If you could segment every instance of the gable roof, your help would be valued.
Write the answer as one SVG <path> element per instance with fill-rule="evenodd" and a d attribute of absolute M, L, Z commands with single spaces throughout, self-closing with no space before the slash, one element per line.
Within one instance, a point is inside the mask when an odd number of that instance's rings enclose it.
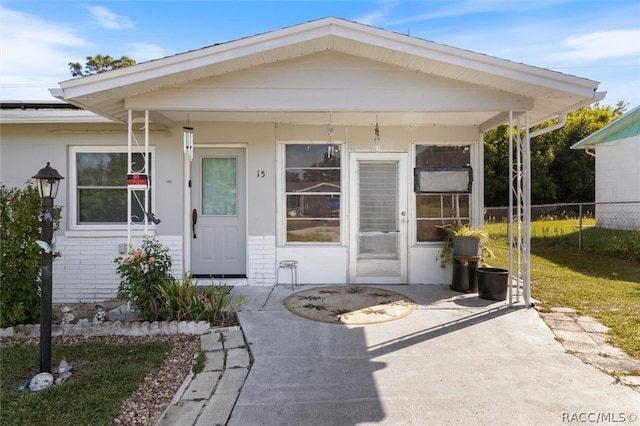
<path fill-rule="evenodd" d="M 616 120 L 573 145 L 570 147 L 573 149 L 593 149 L 598 145 L 607 143 L 636 136 L 640 136 L 640 104 Z"/>
<path fill-rule="evenodd" d="M 444 45 L 337 18 L 324 18 L 291 27 L 219 44 L 108 72 L 60 82 L 60 89 L 51 89 L 52 96 L 117 121 L 126 121 L 127 109 L 136 109 L 127 104 L 132 98 L 160 90 L 188 84 L 207 78 L 216 77 L 329 51 L 380 63 L 426 76 L 442 78 L 488 90 L 493 95 L 500 94 L 509 96 L 508 108 L 498 108 L 493 104 L 485 106 L 480 101 L 455 108 L 439 106 L 432 96 L 425 96 L 425 105 L 413 112 L 431 114 L 429 118 L 431 124 L 447 123 L 446 116 L 453 114 L 468 115 L 463 125 L 474 125 L 484 130 L 507 121 L 509 110 L 529 110 L 531 125 L 536 124 L 602 99 L 605 93 L 597 92 L 598 82 Z M 279 105 L 281 114 L 264 115 L 266 111 L 257 106 L 247 105 L 243 119 L 258 121 L 279 121 L 286 114 L 310 115 L 323 112 L 325 121 L 330 109 L 324 107 L 311 111 L 307 108 Z M 169 108 L 155 110 L 150 106 L 150 117 L 156 123 L 171 127 L 176 123 Z M 369 114 L 384 113 L 379 107 L 367 109 L 356 104 L 350 112 Z M 209 108 L 207 118 L 215 122 L 217 108 Z M 358 121 L 351 113 L 350 122 Z"/>

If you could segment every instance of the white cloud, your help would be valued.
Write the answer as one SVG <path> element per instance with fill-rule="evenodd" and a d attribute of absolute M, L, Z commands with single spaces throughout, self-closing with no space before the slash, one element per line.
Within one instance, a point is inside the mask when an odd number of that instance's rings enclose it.
<path fill-rule="evenodd" d="M 563 50 L 546 56 L 547 59 L 554 60 L 587 62 L 605 59 L 622 58 L 634 58 L 640 62 L 640 47 L 636 41 L 640 39 L 640 29 L 597 31 L 568 37 L 562 41 Z"/>
<path fill-rule="evenodd" d="M 94 22 L 98 24 L 99 26 L 107 29 L 118 30 L 134 28 L 134 23 L 127 17 L 115 14 L 105 7 L 99 6 L 87 6 L 86 8 L 90 13 Z"/>
<path fill-rule="evenodd" d="M 397 6 L 398 2 L 394 0 L 381 0 L 377 2 L 379 6 L 373 11 L 364 15 L 357 17 L 352 20 L 366 25 L 375 26 L 380 26 L 386 23 L 387 17 L 392 13 L 393 9 Z"/>
<path fill-rule="evenodd" d="M 127 55 L 133 59 L 135 59 L 137 63 L 148 61 L 153 59 L 157 59 L 165 57 L 170 55 L 171 53 L 162 47 L 156 45 L 144 43 L 134 43 L 129 46 Z"/>
<path fill-rule="evenodd" d="M 524 12 L 546 7 L 550 4 L 557 3 L 557 0 L 538 0 L 533 2 L 527 1 L 499 0 L 459 0 L 455 1 L 438 1 L 424 2 L 425 9 L 430 11 L 426 13 L 416 14 L 392 20 L 386 23 L 391 26 L 403 25 L 409 23 L 414 23 L 443 18 L 459 17 L 491 12 L 498 12 L 502 13 L 510 11 Z"/>
<path fill-rule="evenodd" d="M 376 26 L 385 16 L 383 12 L 378 10 L 354 19 L 354 21 L 367 25 Z"/>
<path fill-rule="evenodd" d="M 0 38 L 2 42 L 2 53 L 0 57 L 0 73 L 2 80 L 0 87 L 0 99 L 50 99 L 47 88 L 55 87 L 59 81 L 71 78 L 68 63 L 80 60 L 75 49 L 90 46 L 89 42 L 80 37 L 71 27 L 65 24 L 47 22 L 37 17 L 20 12 L 0 7 L 1 24 L 0 29 Z"/>

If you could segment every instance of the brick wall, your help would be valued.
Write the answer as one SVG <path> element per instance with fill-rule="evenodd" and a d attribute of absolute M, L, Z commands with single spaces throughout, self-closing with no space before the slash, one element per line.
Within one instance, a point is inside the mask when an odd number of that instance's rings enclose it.
<path fill-rule="evenodd" d="M 53 303 L 80 303 L 99 302 L 116 297 L 119 283 L 119 278 L 116 272 L 115 258 L 121 255 L 119 251 L 119 245 L 126 242 L 126 237 L 69 237 L 55 236 L 56 248 L 62 255 L 53 261 Z M 156 236 L 158 240 L 170 248 L 170 254 L 173 260 L 172 271 L 176 277 L 181 277 L 183 265 L 181 236 Z M 140 239 L 134 240 L 133 245 L 137 248 L 140 244 Z"/>
<path fill-rule="evenodd" d="M 271 285 L 275 284 L 276 246 L 275 241 L 275 236 L 248 236 L 248 271 L 247 276 L 249 285 Z"/>

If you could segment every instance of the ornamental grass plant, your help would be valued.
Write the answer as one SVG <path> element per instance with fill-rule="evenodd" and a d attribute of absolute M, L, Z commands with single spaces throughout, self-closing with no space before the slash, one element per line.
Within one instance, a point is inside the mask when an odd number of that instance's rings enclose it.
<path fill-rule="evenodd" d="M 217 326 L 228 325 L 232 320 L 232 316 L 237 307 L 233 305 L 231 288 L 223 284 L 219 285 L 214 284 L 198 287 L 195 283 L 191 275 L 184 273 L 181 281 L 171 277 L 158 284 L 156 289 L 164 301 L 168 320 L 187 321 L 206 321 Z M 242 296 L 239 303 L 242 304 Z"/>
<path fill-rule="evenodd" d="M 444 244 L 439 256 L 441 267 L 444 268 L 451 264 L 453 260 L 453 238 L 457 237 L 462 238 L 470 238 L 477 239 L 482 246 L 482 251 L 483 257 L 485 256 L 490 258 L 493 257 L 493 253 L 489 245 L 491 240 L 491 236 L 483 227 L 473 226 L 469 224 L 461 224 L 459 225 L 446 225 L 438 228 L 443 230 L 443 242 Z"/>

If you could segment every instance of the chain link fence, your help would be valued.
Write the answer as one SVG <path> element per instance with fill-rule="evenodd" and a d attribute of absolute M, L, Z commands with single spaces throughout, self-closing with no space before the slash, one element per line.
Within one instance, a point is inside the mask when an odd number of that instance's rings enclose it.
<path fill-rule="evenodd" d="M 535 205 L 531 207 L 531 221 L 549 221 L 548 232 L 555 232 L 564 234 L 577 231 L 579 235 L 579 248 L 581 248 L 583 230 L 590 227 L 596 227 L 612 229 L 640 231 L 640 201 L 635 202 L 608 202 L 588 203 Z M 486 207 L 485 212 L 484 223 L 507 223 L 509 218 L 509 207 Z"/>

